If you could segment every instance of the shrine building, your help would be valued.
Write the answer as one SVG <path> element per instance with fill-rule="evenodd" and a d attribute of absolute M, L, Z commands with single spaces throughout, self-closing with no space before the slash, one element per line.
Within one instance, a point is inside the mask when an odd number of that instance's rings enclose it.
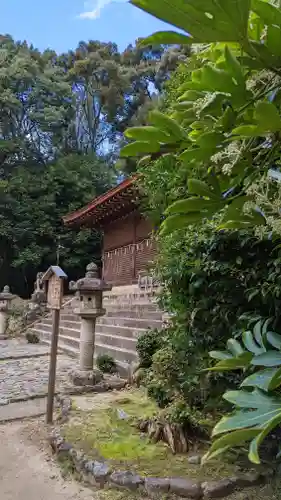
<path fill-rule="evenodd" d="M 145 274 L 156 253 L 156 245 L 151 236 L 153 228 L 151 222 L 141 214 L 140 205 L 141 196 L 136 183 L 136 175 L 124 181 L 104 194 L 94 199 L 87 205 L 76 211 L 69 214 L 63 218 L 64 224 L 68 226 L 85 226 L 101 230 L 103 234 L 102 260 L 103 264 L 103 278 L 114 286 L 138 284 L 141 275 Z"/>

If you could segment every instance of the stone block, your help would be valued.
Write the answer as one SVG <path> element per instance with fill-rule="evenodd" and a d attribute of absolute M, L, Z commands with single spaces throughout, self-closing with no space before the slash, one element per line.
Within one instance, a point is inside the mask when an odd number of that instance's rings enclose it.
<path fill-rule="evenodd" d="M 240 488 L 250 487 L 253 486 L 262 484 L 265 480 L 265 478 L 260 473 L 256 472 L 249 472 L 240 476 L 234 477 L 230 479 Z"/>
<path fill-rule="evenodd" d="M 148 494 L 159 493 L 159 492 L 164 493 L 168 493 L 168 492 L 170 488 L 170 480 L 167 478 L 159 478 L 147 477 L 149 478 L 145 478 L 145 490 Z"/>
<path fill-rule="evenodd" d="M 98 370 L 87 371 L 75 370 L 70 373 L 70 379 L 74 386 L 80 386 L 78 387 L 89 386 L 93 386 L 99 383 L 103 380 L 103 373 Z"/>
<path fill-rule="evenodd" d="M 234 492 L 237 486 L 238 486 L 233 479 L 234 478 L 227 478 L 216 481 L 213 481 L 202 483 L 202 487 L 204 495 L 204 499 L 217 498 L 222 498 L 226 497 Z"/>
<path fill-rule="evenodd" d="M 170 492 L 183 498 L 198 499 L 202 498 L 202 491 L 201 484 L 195 481 L 186 479 L 178 478 L 171 478 L 170 481 Z"/>
<path fill-rule="evenodd" d="M 193 456 L 189 456 L 187 460 L 189 464 L 196 465 L 200 465 L 201 463 L 201 456 L 199 455 L 191 455 Z"/>
<path fill-rule="evenodd" d="M 140 485 L 144 484 L 144 480 L 138 475 L 129 471 L 117 471 L 119 472 L 114 472 L 110 477 L 110 483 L 113 485 L 121 487 L 126 488 L 133 491 L 138 489 Z"/>

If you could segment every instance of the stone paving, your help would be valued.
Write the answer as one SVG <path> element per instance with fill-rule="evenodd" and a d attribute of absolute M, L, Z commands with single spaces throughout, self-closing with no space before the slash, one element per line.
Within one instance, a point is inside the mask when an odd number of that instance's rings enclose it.
<path fill-rule="evenodd" d="M 12 339 L 10 340 L 0 341 L 0 360 L 11 359 L 11 358 L 16 359 L 28 357 L 33 357 L 47 355 L 49 354 L 50 348 L 46 346 L 38 344 L 28 344 L 22 340 Z"/>
<path fill-rule="evenodd" d="M 49 363 L 49 348 L 45 346 L 28 344 L 15 340 L 0 342 L 0 406 L 6 405 L 14 401 L 22 401 L 26 399 L 46 396 L 48 385 Z M 59 392 L 65 387 L 69 386 L 69 381 L 68 372 L 77 367 L 77 360 L 71 358 L 64 354 L 58 354 L 57 363 L 56 391 Z"/>

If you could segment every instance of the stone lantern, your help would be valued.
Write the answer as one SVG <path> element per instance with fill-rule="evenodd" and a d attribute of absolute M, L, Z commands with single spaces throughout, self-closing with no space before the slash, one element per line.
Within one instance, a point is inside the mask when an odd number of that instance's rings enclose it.
<path fill-rule="evenodd" d="M 78 315 L 81 319 L 80 342 L 80 351 L 79 362 L 80 376 L 73 377 L 73 381 L 75 385 L 90 385 L 97 382 L 97 373 L 93 371 L 95 342 L 95 328 L 97 318 L 104 315 L 106 311 L 103 307 L 103 292 L 112 290 L 112 286 L 108 284 L 103 280 L 99 278 L 98 266 L 94 263 L 90 263 L 86 269 L 86 274 L 84 278 L 78 280 L 75 285 L 72 282 L 72 290 L 75 289 L 79 303 L 78 307 L 74 309 L 74 313 Z M 99 379 L 102 377 L 99 375 Z"/>
<path fill-rule="evenodd" d="M 14 297 L 14 295 L 10 293 L 10 289 L 9 286 L 5 286 L 0 294 L 0 339 L 6 338 L 5 337 L 6 332 L 8 325 L 8 314 L 10 307 L 11 301 Z"/>

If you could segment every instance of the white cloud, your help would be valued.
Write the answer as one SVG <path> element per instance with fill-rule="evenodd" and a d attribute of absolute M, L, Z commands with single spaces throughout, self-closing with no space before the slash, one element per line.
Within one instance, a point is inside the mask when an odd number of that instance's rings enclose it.
<path fill-rule="evenodd" d="M 111 3 L 115 0 L 93 0 L 91 1 L 86 1 L 84 4 L 84 10 L 78 17 L 81 19 L 95 20 L 95 19 L 99 18 L 102 10 L 105 6 Z M 114 1 L 123 2 L 128 0 L 116 0 Z"/>

